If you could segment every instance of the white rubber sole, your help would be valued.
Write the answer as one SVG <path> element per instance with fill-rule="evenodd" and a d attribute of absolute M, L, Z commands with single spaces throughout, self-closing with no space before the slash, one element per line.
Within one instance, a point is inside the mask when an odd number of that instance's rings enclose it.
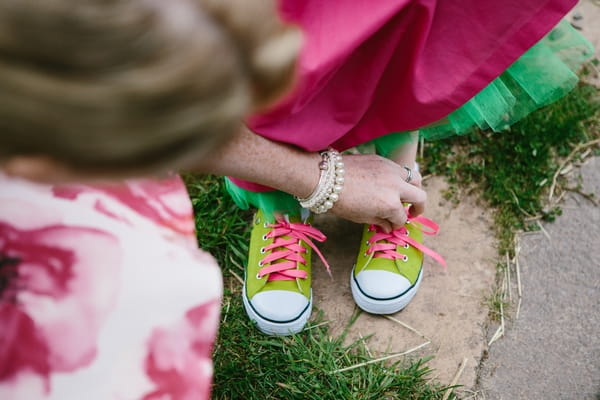
<path fill-rule="evenodd" d="M 280 322 L 267 319 L 255 311 L 246 295 L 245 284 L 243 290 L 243 303 L 247 314 L 251 321 L 255 322 L 258 330 L 267 335 L 278 336 L 288 336 L 298 333 L 303 330 L 308 321 L 312 311 L 312 288 L 311 291 L 309 303 L 302 313 L 292 320 Z"/>
<path fill-rule="evenodd" d="M 415 284 L 403 293 L 391 299 L 379 299 L 369 296 L 362 292 L 354 277 L 354 266 L 350 276 L 350 284 L 353 297 L 356 304 L 363 310 L 372 314 L 393 314 L 405 308 L 415 295 L 419 288 L 423 274 L 422 268 Z"/>

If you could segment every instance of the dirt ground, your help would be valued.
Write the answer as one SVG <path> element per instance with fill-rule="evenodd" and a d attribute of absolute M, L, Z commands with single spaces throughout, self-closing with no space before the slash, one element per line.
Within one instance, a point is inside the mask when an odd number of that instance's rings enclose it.
<path fill-rule="evenodd" d="M 409 306 L 392 317 L 413 328 L 417 333 L 387 318 L 362 313 L 349 330 L 348 340 L 356 340 L 362 336 L 373 335 L 366 342 L 374 357 L 408 350 L 427 342 L 431 342 L 409 356 L 415 357 L 435 356 L 428 364 L 435 369 L 435 378 L 442 383 L 449 384 L 463 360 L 467 358 L 467 364 L 458 383 L 471 388 L 475 383 L 477 367 L 483 351 L 488 309 L 483 300 L 491 294 L 494 281 L 497 252 L 494 246 L 494 239 L 490 222 L 490 213 L 476 204 L 475 199 L 469 196 L 461 196 L 461 202 L 457 205 L 443 199 L 441 193 L 447 186 L 441 178 L 434 177 L 425 181 L 425 186 L 429 196 L 427 217 L 435 221 L 442 227 L 439 236 L 426 238 L 425 244 L 445 257 L 448 265 L 446 271 L 431 259 L 425 259 L 423 280 L 419 291 Z M 315 306 L 323 311 L 335 336 L 344 330 L 356 309 L 349 287 L 350 272 L 352 268 L 360 240 L 361 226 L 330 216 L 322 216 L 314 224 L 328 236 L 328 240 L 320 248 L 331 265 L 333 280 L 329 278 L 319 261 L 314 260 L 313 275 L 313 290 Z"/>
<path fill-rule="evenodd" d="M 476 198 L 463 194 L 458 205 L 444 200 L 441 193 L 447 187 L 442 178 L 434 177 L 424 183 L 429 196 L 426 216 L 437 222 L 441 228 L 439 236 L 426 238 L 425 244 L 445 257 L 448 264 L 447 271 L 426 256 L 424 267 L 424 278 L 419 292 L 407 308 L 392 317 L 414 329 L 416 332 L 392 320 L 362 313 L 349 329 L 348 341 L 372 335 L 366 342 L 374 357 L 406 351 L 423 344 L 427 344 L 408 356 L 415 357 L 435 356 L 428 364 L 435 370 L 434 379 L 443 384 L 450 384 L 466 359 L 466 365 L 456 383 L 467 390 L 475 387 L 480 363 L 487 349 L 488 329 L 488 306 L 484 303 L 494 290 L 497 256 L 490 211 L 477 204 Z M 329 216 L 322 216 L 314 222 L 330 239 L 321 247 L 332 268 L 333 280 L 328 277 L 319 261 L 315 259 L 313 289 L 315 306 L 323 311 L 334 335 L 343 332 L 356 310 L 349 287 L 349 278 L 360 239 L 361 226 Z M 600 48 L 600 3 L 596 0 L 583 0 L 567 17 L 596 47 Z M 600 84 L 599 71 L 592 71 L 585 79 L 590 83 Z"/>

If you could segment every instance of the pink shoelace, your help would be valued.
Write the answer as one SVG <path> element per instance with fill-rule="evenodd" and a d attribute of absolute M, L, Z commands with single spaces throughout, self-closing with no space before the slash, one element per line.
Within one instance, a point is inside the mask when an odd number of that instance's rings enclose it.
<path fill-rule="evenodd" d="M 262 277 L 268 274 L 268 281 L 306 279 L 307 272 L 298 268 L 299 264 L 305 265 L 306 261 L 303 255 L 306 253 L 306 248 L 299 243 L 303 241 L 309 245 L 321 259 L 329 275 L 331 276 L 329 265 L 312 240 L 316 240 L 323 243 L 327 237 L 317 229 L 307 224 L 299 223 L 291 223 L 281 218 L 277 218 L 276 223 L 267 225 L 272 230 L 264 236 L 266 238 L 274 238 L 273 243 L 262 248 L 261 252 L 273 251 L 262 259 L 258 264 L 262 267 L 258 273 L 258 277 Z"/>
<path fill-rule="evenodd" d="M 407 255 L 401 253 L 397 250 L 399 246 L 406 248 L 412 246 L 431 257 L 445 268 L 447 263 L 442 256 L 410 237 L 409 232 L 404 226 L 389 233 L 384 232 L 379 226 L 374 225 L 370 225 L 369 230 L 376 232 L 368 241 L 369 246 L 366 253 L 374 258 L 384 258 L 392 260 L 401 259 L 407 262 L 408 258 Z M 439 230 L 439 226 L 432 221 L 422 216 L 412 217 L 409 216 L 407 223 L 413 224 L 423 233 L 427 235 L 433 235 L 437 234 Z"/>

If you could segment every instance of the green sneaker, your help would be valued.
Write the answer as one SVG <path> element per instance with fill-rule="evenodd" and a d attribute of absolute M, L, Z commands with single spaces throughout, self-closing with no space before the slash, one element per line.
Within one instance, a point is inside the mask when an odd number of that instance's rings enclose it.
<path fill-rule="evenodd" d="M 390 314 L 400 311 L 412 300 L 419 288 L 422 278 L 423 253 L 431 256 L 444 266 L 446 265 L 443 258 L 422 244 L 423 233 L 430 235 L 437 234 L 439 227 L 432 221 L 421 216 L 410 219 L 402 228 L 386 233 L 377 226 L 373 225 L 365 225 L 363 232 L 359 254 L 351 274 L 351 289 L 356 304 L 365 311 L 374 314 Z"/>
<path fill-rule="evenodd" d="M 273 224 L 266 220 L 260 209 L 255 216 L 251 234 L 248 263 L 246 270 L 243 291 L 243 300 L 246 311 L 250 319 L 256 322 L 258 329 L 265 334 L 283 336 L 297 333 L 302 330 L 307 322 L 312 310 L 311 269 L 311 254 L 314 249 L 322 259 L 324 258 L 310 239 L 322 242 L 327 239 L 322 233 L 300 219 L 286 216 L 278 219 Z M 323 260 L 328 269 L 328 264 Z"/>

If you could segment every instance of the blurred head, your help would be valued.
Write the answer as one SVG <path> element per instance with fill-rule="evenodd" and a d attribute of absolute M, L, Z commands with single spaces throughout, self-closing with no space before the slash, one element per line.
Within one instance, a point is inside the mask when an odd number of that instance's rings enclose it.
<path fill-rule="evenodd" d="M 297 31 L 281 23 L 271 0 L 0 0 L 0 165 L 8 170 L 25 162 L 50 163 L 82 174 L 99 175 L 132 175 L 178 168 L 199 160 L 241 128 L 242 120 L 247 113 L 272 101 L 285 90 L 290 83 L 300 39 Z"/>

